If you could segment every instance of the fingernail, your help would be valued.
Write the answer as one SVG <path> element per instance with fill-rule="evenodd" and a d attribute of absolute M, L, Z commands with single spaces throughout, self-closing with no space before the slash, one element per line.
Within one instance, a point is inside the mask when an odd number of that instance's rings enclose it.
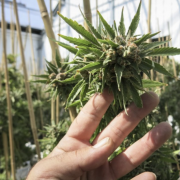
<path fill-rule="evenodd" d="M 110 138 L 108 137 L 107 137 L 103 139 L 99 142 L 93 146 L 93 148 L 97 148 L 101 147 L 105 145 L 109 142 Z"/>
<path fill-rule="evenodd" d="M 156 174 L 153 173 L 155 177 L 155 180 L 157 179 L 157 178 Z"/>

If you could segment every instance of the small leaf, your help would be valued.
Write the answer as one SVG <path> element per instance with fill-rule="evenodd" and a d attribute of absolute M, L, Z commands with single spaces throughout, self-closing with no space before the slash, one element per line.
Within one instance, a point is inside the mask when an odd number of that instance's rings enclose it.
<path fill-rule="evenodd" d="M 106 79 L 107 73 L 107 67 L 103 68 L 102 69 L 102 80 L 101 93 L 104 91 L 104 87 Z"/>
<path fill-rule="evenodd" d="M 95 38 L 102 39 L 101 35 L 99 33 L 93 26 L 90 22 L 84 15 L 81 10 L 79 6 L 79 8 L 81 13 L 88 26 L 91 31 L 91 32 L 97 37 Z"/>
<path fill-rule="evenodd" d="M 103 52 L 103 51 L 100 50 L 96 48 L 87 47 L 81 46 L 77 46 L 77 48 L 82 49 L 89 50 L 90 53 L 93 53 L 97 55 L 97 56 L 101 56 Z"/>
<path fill-rule="evenodd" d="M 153 68 L 152 65 L 152 60 L 151 63 L 144 61 L 142 61 L 140 65 L 138 66 L 143 69 L 150 70 Z"/>
<path fill-rule="evenodd" d="M 68 78 L 62 81 L 58 81 L 65 84 L 69 84 L 76 83 L 83 78 L 82 77 L 80 74 L 77 74 L 75 75 L 70 78 Z"/>
<path fill-rule="evenodd" d="M 82 46 L 93 46 L 93 44 L 87 40 L 85 39 L 78 38 L 74 38 L 62 35 L 63 34 L 59 34 L 59 36 L 66 40 L 75 45 Z"/>
<path fill-rule="evenodd" d="M 80 101 L 82 102 L 88 90 L 88 85 L 89 87 L 88 83 L 84 83 L 84 84 L 81 91 L 80 96 Z"/>
<path fill-rule="evenodd" d="M 144 91 L 143 87 L 142 86 L 135 78 L 131 77 L 129 80 L 131 84 L 132 82 L 132 84 L 135 88 L 139 90 Z"/>
<path fill-rule="evenodd" d="M 120 66 L 117 64 L 116 64 L 114 68 L 116 76 L 117 85 L 120 92 L 121 79 L 123 74 L 124 67 Z"/>
<path fill-rule="evenodd" d="M 96 61 L 98 62 L 93 62 L 89 64 L 78 70 L 79 72 L 81 71 L 88 70 L 86 71 L 90 70 L 97 69 L 101 67 L 102 67 L 102 62 Z"/>
<path fill-rule="evenodd" d="M 32 76 L 40 78 L 45 78 L 46 80 L 49 76 L 49 74 L 44 74 L 40 75 L 32 75 Z"/>
<path fill-rule="evenodd" d="M 159 64 L 155 62 L 153 62 L 154 67 L 153 68 L 154 70 L 160 73 L 165 75 L 170 76 L 172 77 L 173 75 L 167 71 L 164 67 Z M 147 62 L 145 63 L 150 65 L 149 66 L 151 65 L 152 67 L 152 61 L 146 58 L 145 57 L 144 62 Z"/>
<path fill-rule="evenodd" d="M 57 49 L 56 52 L 56 60 L 55 58 L 56 62 L 56 63 L 59 69 L 61 66 L 61 60 L 58 54 Z"/>
<path fill-rule="evenodd" d="M 114 26 L 113 27 L 115 32 L 115 36 L 118 36 L 118 33 L 116 23 L 114 19 Z"/>
<path fill-rule="evenodd" d="M 142 80 L 143 86 L 143 88 L 150 88 L 162 86 L 166 86 L 167 84 L 156 81 L 153 81 L 148 79 L 144 79 Z"/>
<path fill-rule="evenodd" d="M 148 50 L 156 47 L 166 43 L 170 41 L 171 40 L 167 40 L 167 41 L 158 42 L 160 41 L 148 43 L 147 44 L 143 46 L 143 51 L 147 51 Z"/>
<path fill-rule="evenodd" d="M 78 50 L 75 48 L 67 44 L 60 42 L 58 42 L 56 43 L 69 51 L 74 54 L 76 54 Z"/>
<path fill-rule="evenodd" d="M 138 26 L 140 18 L 140 12 L 141 4 L 141 0 L 137 11 L 129 27 L 127 35 L 130 31 L 130 35 L 131 33 L 130 37 L 131 35 L 132 37 L 135 32 Z"/>
<path fill-rule="evenodd" d="M 126 107 L 126 104 L 129 96 L 128 89 L 127 80 L 122 79 L 121 83 L 121 87 L 120 85 L 121 89 L 123 102 L 123 106 L 126 113 L 128 115 Z"/>
<path fill-rule="evenodd" d="M 51 70 L 55 73 L 57 74 L 58 72 L 57 67 L 50 62 L 46 60 L 46 62 Z"/>
<path fill-rule="evenodd" d="M 135 41 L 133 42 L 137 45 L 140 45 L 141 43 L 154 36 L 158 34 L 159 33 L 161 32 L 156 32 L 158 33 L 151 34 L 149 33 L 142 36 L 142 37 Z"/>
<path fill-rule="evenodd" d="M 165 47 L 163 48 L 159 48 L 152 50 L 149 54 L 148 52 L 147 56 L 168 56 L 179 55 L 180 53 L 180 49 L 171 47 Z"/>
<path fill-rule="evenodd" d="M 121 36 L 125 37 L 125 33 L 126 31 L 124 21 L 124 15 L 123 14 L 124 8 L 123 6 L 121 14 L 121 18 L 120 23 L 118 28 L 120 35 L 123 35 Z"/>
<path fill-rule="evenodd" d="M 68 105 L 74 101 L 77 96 L 80 92 L 82 88 L 83 82 L 85 80 L 80 80 L 73 88 L 68 97 L 67 101 L 67 105 Z"/>
<path fill-rule="evenodd" d="M 34 80 L 36 81 L 32 81 L 30 82 L 36 83 L 40 83 L 47 84 L 47 80 Z"/>
<path fill-rule="evenodd" d="M 110 40 L 106 40 L 98 39 L 99 42 L 110 45 L 114 48 L 116 49 L 119 45 Z"/>
<path fill-rule="evenodd" d="M 89 32 L 81 25 L 77 23 L 78 22 L 72 20 L 65 17 L 61 14 L 58 12 L 58 15 L 68 24 L 76 31 L 80 34 L 86 39 L 92 43 L 98 46 L 100 46 L 98 42 L 94 36 Z"/>
<path fill-rule="evenodd" d="M 142 101 L 136 88 L 130 83 L 130 85 L 129 83 L 130 87 L 129 90 L 133 100 L 137 107 L 142 108 L 143 107 L 142 102 Z"/>
<path fill-rule="evenodd" d="M 109 35 L 111 38 L 112 39 L 116 38 L 115 37 L 115 33 L 113 29 L 111 27 L 106 21 L 100 13 L 101 12 L 97 11 L 102 22 Z"/>

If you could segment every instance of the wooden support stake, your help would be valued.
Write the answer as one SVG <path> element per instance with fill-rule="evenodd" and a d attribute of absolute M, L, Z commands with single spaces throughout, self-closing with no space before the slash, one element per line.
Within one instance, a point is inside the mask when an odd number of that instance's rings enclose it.
<path fill-rule="evenodd" d="M 49 16 L 47 10 L 44 0 L 37 0 L 39 7 L 41 15 L 44 25 L 47 36 L 49 38 L 49 42 L 52 50 L 53 61 L 55 60 L 56 54 L 56 49 L 57 51 L 57 52 L 60 58 L 60 56 L 59 49 L 57 44 L 52 40 L 50 39 L 55 39 L 55 37 L 51 24 Z"/>
<path fill-rule="evenodd" d="M 3 145 L 5 160 L 5 164 L 6 176 L 6 180 L 9 180 L 9 172 L 8 174 L 9 168 L 8 167 L 9 161 L 9 157 L 8 142 L 7 135 L 4 131 L 2 134 L 3 141 Z"/>
<path fill-rule="evenodd" d="M 92 23 L 92 16 L 91 11 L 90 0 L 83 0 L 84 9 L 84 13 L 85 17 L 89 20 L 90 23 Z M 84 25 L 86 30 L 89 30 L 89 28 L 85 21 L 84 20 Z"/>
<path fill-rule="evenodd" d="M 36 125 L 34 112 L 32 100 L 31 95 L 30 89 L 30 85 L 28 80 L 28 76 L 27 72 L 25 59 L 23 46 L 22 43 L 21 31 L 19 21 L 17 6 L 16 0 L 13 0 L 14 6 L 14 10 L 16 18 L 16 21 L 18 36 L 20 48 L 20 51 L 21 57 L 23 68 L 25 82 L 26 94 L 28 102 L 29 113 L 30 115 L 31 127 L 33 135 L 35 146 L 36 144 L 36 152 L 38 156 L 39 159 L 41 159 L 40 153 L 40 149 L 38 139 L 37 129 Z"/>
<path fill-rule="evenodd" d="M 5 19 L 4 4 L 4 0 L 1 0 L 2 16 L 2 31 L 3 47 L 3 54 L 5 67 L 5 71 L 6 87 L 7 104 L 8 115 L 8 119 L 9 123 L 8 122 L 9 132 L 9 139 L 10 147 L 11 163 L 11 168 L 12 176 L 13 180 L 15 180 L 15 163 L 14 154 L 13 137 L 13 131 L 12 114 L 12 108 L 10 94 L 9 80 L 8 67 L 7 59 L 6 48 L 6 34 Z"/>
<path fill-rule="evenodd" d="M 11 26 L 10 24 L 11 32 L 11 51 L 14 56 L 14 26 L 13 13 L 13 8 L 12 3 L 10 3 L 11 7 Z"/>
<path fill-rule="evenodd" d="M 172 62 L 173 66 L 174 76 L 177 77 L 177 73 L 176 68 L 174 57 L 172 57 Z M 172 43 L 170 31 L 169 21 L 168 24 L 168 29 L 170 42 L 170 47 L 172 47 Z"/>

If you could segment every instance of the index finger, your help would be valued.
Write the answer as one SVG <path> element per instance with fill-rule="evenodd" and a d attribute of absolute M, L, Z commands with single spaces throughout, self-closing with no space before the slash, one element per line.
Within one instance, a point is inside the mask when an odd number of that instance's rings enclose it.
<path fill-rule="evenodd" d="M 67 133 L 67 136 L 83 140 L 89 140 L 99 124 L 104 114 L 113 100 L 113 94 L 111 93 L 106 89 L 102 94 L 95 94 L 82 109 L 81 111 L 70 127 L 70 128 Z"/>

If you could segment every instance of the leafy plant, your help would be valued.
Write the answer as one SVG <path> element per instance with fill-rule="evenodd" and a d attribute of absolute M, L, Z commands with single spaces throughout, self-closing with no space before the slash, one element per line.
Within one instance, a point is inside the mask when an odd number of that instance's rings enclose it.
<path fill-rule="evenodd" d="M 146 89 L 144 88 L 153 88 L 166 85 L 166 83 L 159 82 L 151 80 L 151 76 L 150 71 L 153 70 L 167 76 L 174 78 L 165 68 L 156 62 L 152 61 L 150 57 L 176 55 L 180 54 L 180 49 L 167 47 L 159 48 L 160 45 L 167 43 L 167 41 L 159 42 L 152 42 L 148 43 L 145 41 L 160 33 L 145 34 L 140 37 L 135 34 L 140 19 L 140 15 L 141 1 L 136 13 L 127 31 L 124 22 L 123 8 L 122 10 L 121 17 L 118 27 L 115 21 L 112 27 L 110 26 L 98 10 L 100 21 L 98 29 L 95 29 L 91 23 L 86 19 L 82 12 L 81 12 L 90 29 L 90 32 L 75 21 L 65 17 L 62 14 L 58 13 L 61 18 L 76 31 L 79 33 L 80 37 L 76 38 L 66 36 L 59 34 L 62 38 L 66 40 L 70 43 L 76 45 L 75 47 L 58 41 L 56 43 L 75 55 L 74 59 L 70 62 L 61 63 L 59 57 L 56 57 L 56 65 L 51 64 L 48 62 L 47 70 L 48 76 L 45 77 L 45 81 L 54 93 L 62 95 L 66 101 L 66 108 L 75 106 L 79 110 L 89 99 L 95 92 L 102 93 L 105 88 L 114 93 L 114 100 L 108 109 L 98 127 L 94 133 L 91 141 L 95 138 L 97 134 L 103 130 L 107 125 L 120 111 L 125 110 L 129 103 L 133 101 L 137 107 L 142 108 L 143 105 L 140 96 Z M 167 143 L 165 146 L 154 154 L 140 166 L 123 178 L 120 178 L 124 180 L 129 179 L 141 172 L 145 170 L 151 170 L 156 173 L 157 167 L 163 169 L 169 169 L 169 164 L 167 164 L 164 157 L 162 157 L 165 153 L 162 151 L 168 151 Z M 108 159 L 112 159 L 130 145 L 136 141 L 155 125 L 158 123 L 153 121 L 153 118 L 157 111 L 155 111 L 139 124 L 123 143 Z M 174 178 L 168 170 L 166 174 L 159 169 L 157 170 L 158 179 L 162 179 L 166 180 Z M 58 68 L 62 68 L 57 64 L 70 65 L 64 72 L 67 75 L 62 77 L 65 79 L 58 79 L 56 74 L 61 73 L 61 69 L 57 70 Z M 56 89 L 61 88 L 64 92 L 67 85 L 68 86 L 71 85 L 71 91 L 67 92 L 65 96 Z M 171 151 L 165 154 L 171 159 L 172 157 Z M 143 79 L 143 74 L 146 74 L 149 79 Z M 54 82 L 56 88 L 53 87 Z M 48 75 L 53 75 L 53 79 L 52 77 Z"/>

